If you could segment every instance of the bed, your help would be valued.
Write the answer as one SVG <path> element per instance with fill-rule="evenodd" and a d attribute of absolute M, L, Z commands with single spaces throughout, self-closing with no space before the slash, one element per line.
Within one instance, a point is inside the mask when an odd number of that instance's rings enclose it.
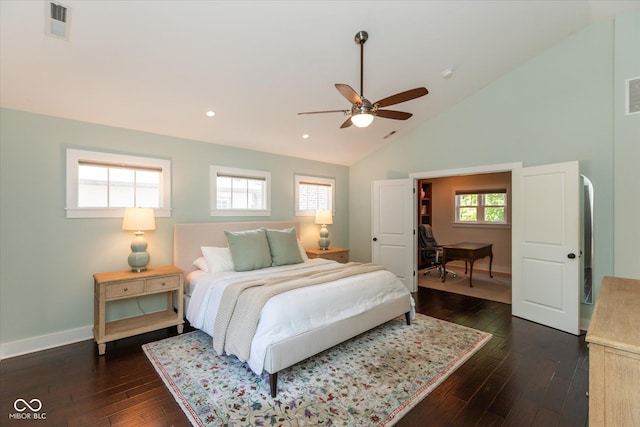
<path fill-rule="evenodd" d="M 346 265 L 322 259 L 308 260 L 298 239 L 297 243 L 302 261 L 261 268 L 244 268 L 241 272 L 231 271 L 228 267 L 208 269 L 202 248 L 216 251 L 233 249 L 238 256 L 235 239 L 237 235 L 265 229 L 278 238 L 286 233 L 299 236 L 299 223 L 290 221 L 268 221 L 262 222 L 209 223 L 175 224 L 174 229 L 174 264 L 185 272 L 185 312 L 190 323 L 212 336 L 216 350 L 223 348 L 225 353 L 233 354 L 247 363 L 258 376 L 264 371 L 268 372 L 271 397 L 276 397 L 278 372 L 303 360 L 399 316 L 405 315 L 408 326 L 413 315 L 411 295 L 402 282 L 388 271 L 370 264 L 350 263 Z M 225 286 L 241 286 L 254 280 L 273 280 L 290 275 L 306 284 L 301 288 L 296 288 L 270 297 L 261 309 L 248 354 L 228 350 L 229 344 L 220 347 L 220 325 L 216 325 L 224 315 L 217 315 L 230 305 L 222 302 L 222 294 L 226 295 Z M 331 270 L 334 279 L 325 283 L 318 283 L 316 271 Z M 236 335 L 227 334 L 227 342 Z M 234 268 L 241 268 L 242 260 Z M 273 265 L 277 261 L 274 254 Z"/>

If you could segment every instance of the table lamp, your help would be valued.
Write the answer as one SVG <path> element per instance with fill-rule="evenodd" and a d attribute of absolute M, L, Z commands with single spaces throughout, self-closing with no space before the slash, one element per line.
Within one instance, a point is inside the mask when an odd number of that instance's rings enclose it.
<path fill-rule="evenodd" d="M 153 208 L 125 208 L 125 211 L 122 224 L 122 230 L 135 231 L 131 246 L 132 251 L 128 258 L 128 262 L 132 271 L 137 272 L 145 271 L 150 258 L 149 254 L 146 251 L 147 247 L 147 243 L 144 237 L 144 231 L 149 230 L 155 230 L 155 217 Z"/>
<path fill-rule="evenodd" d="M 331 210 L 317 210 L 315 218 L 315 223 L 321 225 L 320 234 L 320 238 L 318 242 L 319 246 L 321 250 L 327 250 L 329 247 L 330 241 L 328 237 L 329 235 L 326 225 L 333 224 L 333 218 Z"/>

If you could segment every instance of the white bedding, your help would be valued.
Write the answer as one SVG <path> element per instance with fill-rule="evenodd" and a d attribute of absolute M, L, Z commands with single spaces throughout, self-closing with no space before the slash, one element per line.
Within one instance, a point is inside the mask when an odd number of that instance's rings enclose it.
<path fill-rule="evenodd" d="M 377 305 L 409 293 L 403 283 L 392 273 L 386 270 L 382 270 L 351 277 L 324 284 L 305 287 L 280 294 L 270 299 L 263 309 L 255 336 L 252 342 L 250 358 L 247 362 L 250 368 L 257 374 L 262 373 L 267 349 L 269 345 L 328 324 L 360 314 Z M 308 269 L 322 270 L 330 268 L 336 262 L 317 258 L 303 263 L 243 272 L 227 272 L 209 273 L 199 270 L 191 272 L 187 277 L 187 287 L 190 299 L 187 311 L 187 318 L 193 327 L 200 329 L 213 336 L 216 316 L 225 287 L 237 280 L 264 275 L 287 274 L 293 270 Z"/>

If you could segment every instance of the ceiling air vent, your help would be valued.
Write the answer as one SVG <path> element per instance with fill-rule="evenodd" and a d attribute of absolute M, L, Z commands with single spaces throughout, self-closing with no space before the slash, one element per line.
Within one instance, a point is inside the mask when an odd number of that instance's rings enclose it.
<path fill-rule="evenodd" d="M 54 37 L 69 40 L 69 31 L 70 9 L 66 6 L 60 3 L 48 1 L 45 1 L 45 33 Z"/>

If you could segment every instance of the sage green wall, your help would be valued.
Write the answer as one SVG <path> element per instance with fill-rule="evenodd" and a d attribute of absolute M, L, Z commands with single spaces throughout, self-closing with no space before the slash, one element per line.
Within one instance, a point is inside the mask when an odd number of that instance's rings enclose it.
<path fill-rule="evenodd" d="M 620 37 L 631 37 L 628 32 L 618 31 L 614 39 L 614 21 L 596 23 L 572 35 L 455 106 L 405 135 L 398 133 L 398 139 L 350 168 L 350 239 L 352 259 L 362 261 L 370 260 L 370 209 L 371 181 L 378 179 L 407 178 L 413 172 L 443 170 L 504 163 L 521 162 L 527 166 L 579 160 L 581 173 L 590 178 L 595 188 L 595 255 L 594 274 L 598 287 L 603 275 L 613 274 L 614 226 L 614 183 L 613 179 L 614 131 L 613 85 L 619 86 L 621 77 L 614 78 L 614 56 L 637 58 L 638 40 L 619 40 Z M 638 156 L 616 158 L 616 165 L 634 168 L 635 192 L 637 196 Z M 617 134 L 616 144 L 637 147 L 639 142 L 631 132 Z M 639 246 L 635 243 L 625 242 L 622 249 L 630 251 L 638 262 Z M 591 307 L 585 307 L 584 311 L 589 319 Z M 637 222 L 627 221 L 626 225 L 637 227 Z M 455 76 L 448 84 L 455 85 Z"/>
<path fill-rule="evenodd" d="M 614 92 L 615 107 L 614 124 L 614 198 L 615 252 L 614 271 L 616 276 L 640 279 L 640 252 L 639 248 L 640 235 L 640 114 L 626 115 L 624 111 L 625 97 L 625 80 L 640 77 L 640 13 L 638 14 L 621 15 L 616 19 L 615 34 L 615 69 Z M 631 56 L 628 52 L 634 52 Z"/>
<path fill-rule="evenodd" d="M 164 136 L 3 109 L 0 113 L 0 210 L 0 344 L 83 327 L 93 323 L 93 273 L 98 272 L 126 269 L 132 234 L 121 230 L 121 219 L 67 219 L 65 213 L 65 152 L 67 148 L 82 148 L 171 159 L 172 169 L 172 217 L 157 219 L 157 230 L 146 233 L 152 265 L 172 264 L 173 224 L 179 222 L 294 220 L 294 173 L 336 178 L 336 218 L 330 229 L 332 244 L 348 248 L 348 167 L 293 158 Z M 272 217 L 214 218 L 209 216 L 209 168 L 210 164 L 272 171 Z M 317 227 L 309 216 L 299 219 L 312 234 L 317 232 Z M 132 315 L 128 307 L 122 307 L 121 312 L 112 315 Z M 317 238 L 317 234 L 306 238 L 312 240 Z"/>

